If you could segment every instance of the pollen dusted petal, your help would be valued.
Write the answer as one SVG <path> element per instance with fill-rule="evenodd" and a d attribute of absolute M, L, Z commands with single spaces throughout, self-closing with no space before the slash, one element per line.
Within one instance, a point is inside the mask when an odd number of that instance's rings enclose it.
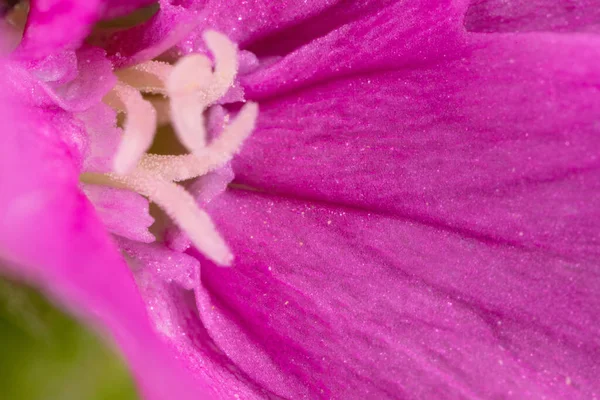
<path fill-rule="evenodd" d="M 149 154 L 144 155 L 140 161 L 140 167 L 168 181 L 176 182 L 191 179 L 205 174 L 222 166 L 233 158 L 249 135 L 253 131 L 258 114 L 258 104 L 250 102 L 243 106 L 237 116 L 224 130 L 221 135 L 212 141 L 209 146 L 195 154 L 191 154 L 178 156 Z"/>
<path fill-rule="evenodd" d="M 107 95 L 105 99 L 108 104 L 119 111 L 126 111 L 126 117 L 122 140 L 114 160 L 114 169 L 117 174 L 124 174 L 133 169 L 144 153 L 148 150 L 152 143 L 156 127 L 156 112 L 151 103 L 143 99 L 139 91 L 132 87 L 119 81 L 112 92 Z"/>
<path fill-rule="evenodd" d="M 182 187 L 176 184 L 162 179 L 151 172 L 139 167 L 128 176 L 118 176 L 113 174 L 109 175 L 115 182 L 123 184 L 135 191 L 146 196 L 164 210 L 188 235 L 193 244 L 208 258 L 220 265 L 230 265 L 233 260 L 233 256 L 226 244 L 218 233 L 208 214 L 199 208 L 194 198 Z"/>
<path fill-rule="evenodd" d="M 149 227 L 153 224 L 154 219 L 149 212 L 149 203 L 147 199 L 139 194 L 132 191 L 98 185 L 88 184 L 82 182 L 81 187 L 87 197 L 91 200 L 95 207 L 98 216 L 108 231 L 118 236 L 142 243 L 150 243 L 155 241 L 154 235 L 149 231 Z"/>

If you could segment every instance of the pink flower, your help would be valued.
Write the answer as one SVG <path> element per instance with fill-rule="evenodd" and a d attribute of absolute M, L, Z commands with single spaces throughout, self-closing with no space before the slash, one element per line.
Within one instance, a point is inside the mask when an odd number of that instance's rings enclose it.
<path fill-rule="evenodd" d="M 48 290 L 74 311 L 109 330 L 128 359 L 146 397 L 152 398 L 196 398 L 206 395 L 246 398 L 596 398 L 599 392 L 600 334 L 599 222 L 600 218 L 600 48 L 598 2 L 583 0 L 569 5 L 541 0 L 532 2 L 476 1 L 327 1 L 291 2 L 275 6 L 267 2 L 193 2 L 161 2 L 161 10 L 145 24 L 98 39 L 119 71 L 117 84 L 100 49 L 64 46 L 68 38 L 40 44 L 45 62 L 24 45 L 3 66 L 2 109 L 5 126 L 0 164 L 0 254 L 14 272 Z M 148 89 L 147 75 L 135 85 L 137 73 L 160 65 L 146 62 L 168 50 L 166 59 L 181 59 L 164 74 L 152 69 L 151 78 L 163 77 L 166 84 L 150 87 L 170 95 L 170 119 L 185 146 L 200 160 L 205 148 L 193 130 L 204 126 L 202 115 L 192 111 L 208 106 L 208 147 L 244 136 L 219 133 L 229 112 L 233 123 L 242 120 L 236 101 L 258 102 L 260 110 L 254 131 L 229 166 L 230 147 L 219 164 L 187 187 L 198 203 L 181 215 L 179 198 L 160 199 L 174 187 L 156 191 L 130 175 L 145 167 L 142 142 L 118 142 L 114 111 L 98 102 L 105 94 L 121 96 L 127 112 L 126 138 L 145 138 L 148 106 L 139 96 L 127 104 L 124 86 Z M 206 53 L 207 42 L 218 69 L 239 63 L 232 90 L 216 84 L 221 99 L 204 103 L 183 90 L 207 64 L 194 53 Z M 163 239 L 150 244 L 147 202 L 132 192 L 89 184 L 83 193 L 79 179 L 83 172 L 101 174 L 149 197 L 175 216 Z M 225 41 L 217 47 L 205 31 L 214 29 L 240 45 L 237 61 L 228 64 Z M 206 210 L 217 228 L 198 231 L 185 219 Z M 171 170 L 161 163 L 154 177 L 164 181 Z M 235 258 L 230 268 L 220 267 L 231 253 Z M 117 247 L 130 256 L 131 273 Z M 86 18 L 77 32 L 90 32 Z M 123 169 L 123 175 L 111 175 L 110 168 Z"/>

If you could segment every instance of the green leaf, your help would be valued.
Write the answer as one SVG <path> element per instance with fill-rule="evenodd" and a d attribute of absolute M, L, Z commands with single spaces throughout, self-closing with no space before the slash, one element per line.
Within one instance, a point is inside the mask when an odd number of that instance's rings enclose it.
<path fill-rule="evenodd" d="M 92 331 L 48 301 L 45 297 L 33 289 L 9 280 L 0 278 L 0 391 L 3 399 L 20 400 L 56 399 L 61 400 L 129 400 L 138 398 L 132 378 L 123 361 L 113 347 L 101 339 Z"/>

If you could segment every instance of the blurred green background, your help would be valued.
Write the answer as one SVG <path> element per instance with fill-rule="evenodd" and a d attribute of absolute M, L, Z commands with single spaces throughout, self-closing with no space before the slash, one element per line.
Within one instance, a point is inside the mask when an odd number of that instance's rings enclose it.
<path fill-rule="evenodd" d="M 138 399 L 132 379 L 123 361 L 111 346 L 101 340 L 98 336 L 50 303 L 35 290 L 0 277 L 0 391 L 2 399 L 13 400 L 84 400 L 99 400 L 104 399 L 125 400 Z"/>

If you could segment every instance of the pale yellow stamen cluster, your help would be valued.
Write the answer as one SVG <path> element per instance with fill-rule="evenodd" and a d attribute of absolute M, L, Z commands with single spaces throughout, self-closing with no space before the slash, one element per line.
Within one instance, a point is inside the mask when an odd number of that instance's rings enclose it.
<path fill-rule="evenodd" d="M 193 244 L 209 258 L 223 266 L 232 262 L 232 255 L 207 214 L 199 208 L 194 198 L 182 187 L 174 183 L 203 175 L 226 164 L 238 150 L 254 128 L 259 106 L 249 101 L 242 107 L 235 119 L 228 124 L 220 135 L 208 143 L 203 112 L 222 97 L 233 84 L 237 70 L 237 48 L 225 35 L 209 30 L 203 37 L 215 60 L 214 71 L 209 57 L 197 54 L 182 57 L 175 65 L 154 61 L 147 62 L 128 69 L 117 72 L 119 82 L 105 100 L 114 110 L 125 112 L 124 135 L 114 160 L 114 172 L 102 175 L 87 174 L 83 179 L 91 182 L 127 188 L 146 196 L 164 210 L 188 235 Z M 140 92 L 162 94 L 169 99 L 168 116 L 180 141 L 191 153 L 186 155 L 172 156 L 146 154 L 152 143 L 155 134 L 157 122 L 163 122 L 167 117 L 164 108 L 157 111 L 153 104 L 144 98 Z"/>

